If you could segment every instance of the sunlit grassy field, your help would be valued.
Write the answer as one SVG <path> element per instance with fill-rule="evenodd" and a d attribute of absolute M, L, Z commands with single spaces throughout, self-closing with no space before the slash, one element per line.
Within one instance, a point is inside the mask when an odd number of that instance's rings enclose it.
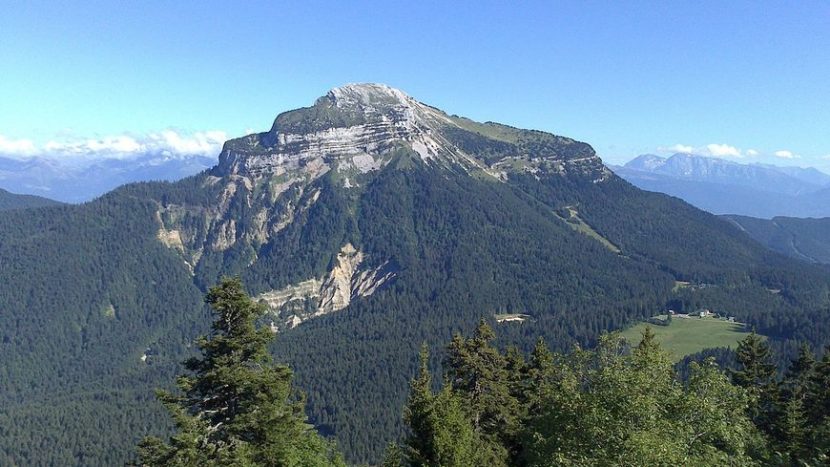
<path fill-rule="evenodd" d="M 622 331 L 622 335 L 633 345 L 639 343 L 642 333 L 646 326 L 650 326 L 656 335 L 663 348 L 668 351 L 674 361 L 678 361 L 687 355 L 695 353 L 707 348 L 722 347 L 736 348 L 738 342 L 749 334 L 741 323 L 732 323 L 712 317 L 702 318 L 693 317 L 689 318 L 674 317 L 669 326 L 661 326 L 645 323 L 641 323 Z"/>

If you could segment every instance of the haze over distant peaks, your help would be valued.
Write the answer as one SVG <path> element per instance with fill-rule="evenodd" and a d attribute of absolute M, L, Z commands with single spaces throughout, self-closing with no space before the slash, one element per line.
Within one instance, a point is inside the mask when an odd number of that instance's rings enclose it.
<path fill-rule="evenodd" d="M 760 164 L 744 164 L 716 158 L 684 153 L 678 153 L 666 158 L 651 154 L 641 155 L 621 167 L 611 167 L 617 174 L 642 189 L 660 192 L 679 197 L 698 207 L 717 214 L 737 214 L 768 218 L 777 216 L 816 217 L 830 216 L 830 176 L 813 168 L 783 167 Z"/>

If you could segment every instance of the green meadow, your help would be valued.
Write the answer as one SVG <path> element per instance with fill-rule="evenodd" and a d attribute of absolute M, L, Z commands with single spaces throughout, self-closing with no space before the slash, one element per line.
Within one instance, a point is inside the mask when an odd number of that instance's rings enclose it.
<path fill-rule="evenodd" d="M 749 334 L 743 324 L 731 322 L 712 317 L 701 318 L 695 317 L 683 318 L 674 316 L 670 325 L 663 326 L 646 323 L 640 323 L 624 330 L 621 334 L 633 345 L 639 343 L 642 333 L 646 326 L 651 327 L 663 348 L 668 351 L 674 361 L 678 361 L 687 355 L 695 353 L 707 348 L 724 347 L 736 348 L 738 342 L 743 339 Z M 664 314 L 657 318 L 665 318 Z"/>

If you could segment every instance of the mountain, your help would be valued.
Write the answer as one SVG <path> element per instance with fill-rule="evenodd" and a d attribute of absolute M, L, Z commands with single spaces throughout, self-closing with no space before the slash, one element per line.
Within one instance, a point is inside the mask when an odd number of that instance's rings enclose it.
<path fill-rule="evenodd" d="M 811 167 L 806 168 L 794 166 L 776 166 L 764 164 L 758 164 L 759 166 L 768 168 L 783 173 L 812 185 L 825 187 L 830 186 L 830 175 Z"/>
<path fill-rule="evenodd" d="M 377 462 L 388 441 L 402 434 L 400 417 L 421 342 L 431 344 L 438 365 L 442 347 L 456 331 L 470 332 L 482 317 L 499 327 L 500 343 L 529 350 L 540 336 L 558 351 L 594 344 L 600 332 L 617 329 L 666 309 L 713 308 L 754 326 L 776 349 L 792 349 L 800 339 L 820 346 L 830 341 L 830 279 L 824 267 L 794 261 L 764 248 L 730 223 L 666 195 L 641 191 L 610 172 L 588 144 L 548 133 L 474 121 L 446 113 L 385 85 L 358 84 L 333 89 L 311 106 L 279 114 L 270 130 L 226 142 L 215 168 L 177 182 L 147 182 L 127 185 L 85 204 L 4 213 L 0 228 L 0 396 L 0 464 L 112 465 L 128 460 L 136 440 L 148 433 L 160 434 L 166 425 L 164 411 L 152 398 L 152 388 L 168 384 L 210 321 L 201 299 L 205 289 L 224 275 L 239 275 L 253 296 L 270 310 L 265 324 L 279 333 L 273 352 L 296 371 L 296 382 L 307 393 L 310 418 L 324 434 L 335 436 L 351 462 Z"/>
<path fill-rule="evenodd" d="M 41 197 L 29 195 L 19 195 L 0 189 L 0 211 L 13 210 L 11 209 L 33 208 L 38 207 L 59 205 L 59 202 L 49 199 Z"/>
<path fill-rule="evenodd" d="M 830 218 L 798 218 L 776 217 L 771 220 L 732 215 L 724 217 L 756 240 L 769 248 L 794 258 L 808 262 L 830 264 Z"/>
<path fill-rule="evenodd" d="M 642 189 L 660 192 L 678 197 L 700 208 L 716 214 L 738 214 L 766 218 L 782 215 L 804 217 L 821 217 L 830 215 L 830 176 L 813 168 L 781 167 L 758 164 L 740 164 L 720 159 L 687 154 L 676 154 L 666 159 L 655 155 L 642 155 L 630 161 L 622 167 L 612 167 L 616 174 Z"/>
<path fill-rule="evenodd" d="M 682 153 L 677 153 L 666 159 L 653 155 L 645 155 L 637 157 L 625 165 L 625 168 L 653 173 L 680 179 L 742 186 L 785 194 L 796 195 L 806 192 L 815 191 L 830 184 L 830 176 L 821 177 L 821 172 L 804 169 L 780 169 L 774 166 L 755 164 L 741 164 L 721 159 Z M 808 178 L 818 183 L 807 182 Z"/>
<path fill-rule="evenodd" d="M 42 196 L 69 203 L 76 203 L 88 201 L 126 183 L 151 180 L 177 180 L 197 173 L 215 165 L 217 159 L 200 155 L 171 156 L 160 153 L 148 153 L 124 159 L 111 158 L 82 160 L 69 158 L 37 157 L 18 159 L 0 156 L 0 187 L 14 192 Z"/>

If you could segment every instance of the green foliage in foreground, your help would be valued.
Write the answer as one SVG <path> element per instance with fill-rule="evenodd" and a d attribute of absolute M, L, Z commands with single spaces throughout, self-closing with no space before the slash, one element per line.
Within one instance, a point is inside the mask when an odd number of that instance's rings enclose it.
<path fill-rule="evenodd" d="M 744 325 L 709 317 L 705 318 L 693 318 L 673 318 L 664 326 L 650 326 L 656 338 L 673 361 L 679 361 L 684 357 L 707 349 L 724 347 L 735 349 L 740 341 L 749 335 Z M 630 342 L 637 342 L 644 331 L 650 325 L 646 323 L 640 323 L 625 330 L 621 333 L 624 338 Z"/>
<path fill-rule="evenodd" d="M 411 394 L 403 415 L 411 433 L 402 444 L 390 446 L 383 466 L 461 466 L 476 465 L 515 466 L 662 465 L 823 465 L 827 460 L 830 417 L 827 383 L 830 372 L 830 352 L 817 364 L 805 349 L 782 381 L 775 381 L 767 343 L 753 334 L 742 341 L 737 353 L 741 367 L 733 376 L 734 381 L 711 361 L 692 364 L 689 379 L 681 382 L 650 328 L 644 330 L 640 344 L 629 353 L 624 339 L 615 334 L 604 336 L 595 350 L 577 350 L 567 355 L 553 353 L 540 341 L 527 361 L 515 351 L 500 352 L 490 344 L 495 335 L 483 321 L 472 338 L 455 337 L 449 347 L 443 387 L 435 393 L 427 366 L 427 348 L 422 349 L 420 374 L 412 381 Z"/>
<path fill-rule="evenodd" d="M 184 364 L 192 374 L 179 377 L 177 383 L 182 395 L 160 390 L 159 397 L 174 419 L 176 432 L 167 443 L 156 437 L 146 438 L 139 446 L 140 464 L 151 466 L 198 466 L 219 465 L 308 466 L 345 465 L 330 444 L 318 435 L 306 421 L 303 401 L 292 398 L 291 370 L 285 366 L 272 364 L 267 345 L 274 335 L 267 329 L 257 329 L 253 323 L 264 313 L 264 309 L 250 300 L 238 279 L 226 279 L 211 289 L 205 298 L 216 314 L 210 338 L 202 336 L 196 343 L 203 353 L 203 358 L 191 358 Z"/>
<path fill-rule="evenodd" d="M 568 354 L 552 353 L 540 339 L 529 358 L 513 347 L 504 352 L 493 345 L 496 335 L 483 319 L 471 338 L 456 334 L 445 352 L 443 385 L 436 393 L 426 344 L 421 348 L 419 374 L 412 380 L 410 395 L 402 414 L 409 433 L 401 444 L 390 444 L 383 467 L 469 466 L 522 467 L 614 465 L 649 466 L 701 465 L 726 466 L 773 465 L 824 465 L 830 451 L 830 348 L 819 362 L 804 345 L 780 381 L 767 341 L 753 333 L 740 342 L 735 353 L 739 366 L 730 376 L 711 360 L 691 364 L 687 380 L 680 378 L 651 328 L 645 327 L 639 344 L 632 350 L 620 334 L 602 335 L 595 350 L 576 349 Z M 157 394 L 174 420 L 175 432 L 166 442 L 157 437 L 146 437 L 139 445 L 139 466 L 235 465 L 248 466 L 345 466 L 340 453 L 306 421 L 303 398 L 298 398 L 291 387 L 292 371 L 285 366 L 273 364 L 267 346 L 274 334 L 254 325 L 265 311 L 244 292 L 240 279 L 225 279 L 207 293 L 206 300 L 216 315 L 211 334 L 196 341 L 203 355 L 184 362 L 189 374 L 178 377 L 179 394 L 161 390 Z"/>

